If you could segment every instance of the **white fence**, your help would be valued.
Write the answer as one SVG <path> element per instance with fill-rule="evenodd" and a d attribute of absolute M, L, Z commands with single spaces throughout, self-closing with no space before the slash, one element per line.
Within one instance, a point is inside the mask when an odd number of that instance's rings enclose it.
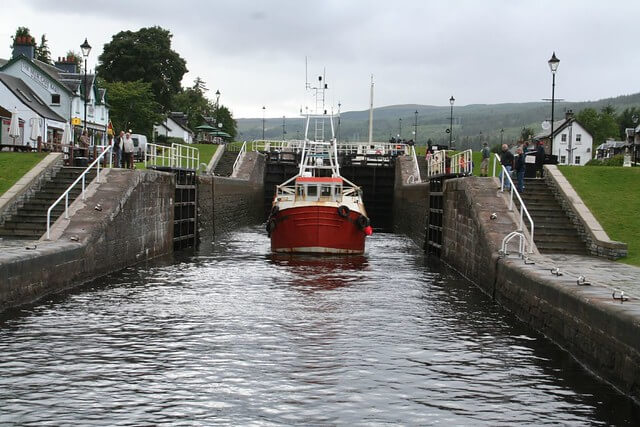
<path fill-rule="evenodd" d="M 450 158 L 444 150 L 439 150 L 434 152 L 427 161 L 427 178 L 447 174 L 470 175 L 473 169 L 472 154 L 472 150 L 470 149 L 454 154 Z"/>
<path fill-rule="evenodd" d="M 144 159 L 144 163 L 145 167 L 152 166 L 157 166 L 177 168 L 197 169 L 199 165 L 199 150 L 198 148 L 180 144 L 173 144 L 169 146 L 147 143 Z"/>

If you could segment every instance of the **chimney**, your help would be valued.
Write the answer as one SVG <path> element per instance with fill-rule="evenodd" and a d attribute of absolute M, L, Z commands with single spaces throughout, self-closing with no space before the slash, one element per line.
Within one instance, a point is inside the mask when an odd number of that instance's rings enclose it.
<path fill-rule="evenodd" d="M 70 73 L 77 73 L 79 72 L 77 64 L 72 57 L 62 58 L 58 57 L 58 61 L 54 62 L 55 67 L 63 72 Z"/>
<path fill-rule="evenodd" d="M 565 112 L 565 118 L 567 121 L 573 119 L 574 117 L 573 111 L 570 109 Z"/>
<path fill-rule="evenodd" d="M 12 57 L 14 58 L 22 55 L 26 56 L 29 60 L 33 60 L 35 53 L 35 39 L 30 36 L 17 36 L 14 41 Z"/>

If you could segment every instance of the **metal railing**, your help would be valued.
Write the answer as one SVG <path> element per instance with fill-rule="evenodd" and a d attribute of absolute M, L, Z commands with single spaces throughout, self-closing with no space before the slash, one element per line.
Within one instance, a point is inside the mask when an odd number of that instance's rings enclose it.
<path fill-rule="evenodd" d="M 150 143 L 147 143 L 146 148 L 144 155 L 144 165 L 146 169 L 149 166 L 157 166 L 172 167 L 173 151 L 172 147 Z"/>
<path fill-rule="evenodd" d="M 473 166 L 471 149 L 467 149 L 448 157 L 445 150 L 436 150 L 427 161 L 427 178 L 447 174 L 452 174 L 463 175 L 472 174 Z"/>
<path fill-rule="evenodd" d="M 197 169 L 199 164 L 199 148 L 193 147 L 186 145 L 173 143 L 171 147 L 173 151 L 173 167 L 192 169 Z"/>
<path fill-rule="evenodd" d="M 499 191 L 504 192 L 505 184 L 505 176 L 508 181 L 510 192 L 509 210 L 512 211 L 513 209 L 514 194 L 520 205 L 520 209 L 519 216 L 520 216 L 519 231 L 524 230 L 524 216 L 526 215 L 530 225 L 529 234 L 529 241 L 528 243 L 529 253 L 533 253 L 534 223 L 520 195 L 515 186 L 508 170 L 500 162 L 500 157 L 498 154 L 494 154 L 494 177 L 495 175 L 496 163 L 500 164 L 501 170 L 501 186 Z"/>
<path fill-rule="evenodd" d="M 169 146 L 148 143 L 146 147 L 144 158 L 144 163 L 145 167 L 152 166 L 158 166 L 182 168 L 193 169 L 198 169 L 200 163 L 199 148 L 181 144 L 173 144 Z"/>
<path fill-rule="evenodd" d="M 415 183 L 420 183 L 421 181 L 420 170 L 416 152 L 415 147 L 410 147 L 414 168 L 414 173 L 407 178 L 407 182 L 408 184 Z"/>
<path fill-rule="evenodd" d="M 241 148 L 234 162 L 232 170 L 232 176 L 235 176 L 236 171 L 240 163 L 241 158 L 246 152 L 246 144 L 247 146 L 246 140 L 241 147 Z"/>
<path fill-rule="evenodd" d="M 82 183 L 82 190 L 81 197 L 85 201 L 86 175 L 94 166 L 97 168 L 97 182 L 100 183 L 100 173 L 101 161 L 111 150 L 113 146 L 107 146 L 102 152 L 81 174 L 47 210 L 47 240 L 51 239 L 50 238 L 51 212 L 64 198 L 65 202 L 65 219 L 68 219 L 69 195 L 70 191 L 80 182 Z"/>

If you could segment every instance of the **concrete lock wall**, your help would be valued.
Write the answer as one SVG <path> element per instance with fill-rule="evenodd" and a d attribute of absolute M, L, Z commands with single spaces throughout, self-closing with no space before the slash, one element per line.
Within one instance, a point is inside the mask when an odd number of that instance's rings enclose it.
<path fill-rule="evenodd" d="M 393 232 L 400 233 L 408 236 L 420 247 L 424 249 L 429 209 L 429 182 L 413 184 L 407 184 L 408 176 L 412 173 L 407 169 L 411 166 L 412 159 L 405 157 L 399 157 L 396 161 L 396 170 L 394 190 L 393 213 Z"/>
<path fill-rule="evenodd" d="M 243 226 L 252 225 L 263 221 L 264 185 L 264 179 L 265 157 L 259 153 L 247 152 L 237 173 L 237 178 L 231 178 L 205 175 L 198 177 L 198 211 L 200 240 L 206 242 L 221 234 Z"/>
<path fill-rule="evenodd" d="M 99 185 L 95 181 L 88 187 L 86 201 L 78 200 L 71 205 L 71 216 L 68 221 L 61 216 L 52 229 L 53 242 L 40 241 L 30 250 L 22 249 L 0 258 L 0 311 L 37 300 L 48 294 L 78 285 L 83 282 L 128 266 L 172 251 L 173 225 L 173 198 L 175 186 L 175 178 L 173 174 L 148 171 L 108 170 L 104 178 L 105 182 Z"/>
<path fill-rule="evenodd" d="M 638 401 L 640 397 L 640 348 L 640 326 L 627 308 L 620 304 L 613 304 L 609 290 L 601 287 L 576 287 L 575 279 L 562 281 L 546 272 L 549 277 L 525 269 L 521 259 L 498 258 L 498 253 L 503 237 L 517 228 L 515 215 L 506 209 L 507 203 L 497 203 L 495 180 L 474 177 L 446 181 L 444 199 L 443 260 L 494 298 L 497 302 L 517 315 L 520 319 L 550 338 L 599 375 Z M 490 220 L 491 213 L 496 213 L 496 220 Z"/>

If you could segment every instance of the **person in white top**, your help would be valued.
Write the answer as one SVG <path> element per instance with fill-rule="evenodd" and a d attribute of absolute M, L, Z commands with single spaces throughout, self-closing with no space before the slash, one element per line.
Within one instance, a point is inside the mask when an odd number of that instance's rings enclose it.
<path fill-rule="evenodd" d="M 133 169 L 134 167 L 133 157 L 134 147 L 133 141 L 129 132 L 127 132 L 121 142 L 122 144 L 122 148 L 124 164 L 124 168 Z"/>

